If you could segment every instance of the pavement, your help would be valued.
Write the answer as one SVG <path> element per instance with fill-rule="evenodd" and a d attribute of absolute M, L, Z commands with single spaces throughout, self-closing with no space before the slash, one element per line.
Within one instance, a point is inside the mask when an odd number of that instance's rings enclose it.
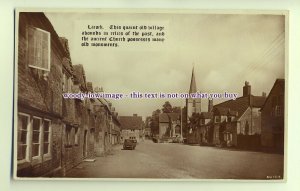
<path fill-rule="evenodd" d="M 67 172 L 66 177 L 87 178 L 143 178 L 186 179 L 274 179 L 283 179 L 283 166 L 284 156 L 280 154 L 267 153 L 247 151 L 221 149 L 216 147 L 196 146 L 172 143 L 153 143 L 150 139 L 138 144 L 135 150 L 123 150 L 122 145 L 115 146 L 111 154 L 104 157 L 97 157 L 95 162 L 83 162 L 76 167 Z"/>

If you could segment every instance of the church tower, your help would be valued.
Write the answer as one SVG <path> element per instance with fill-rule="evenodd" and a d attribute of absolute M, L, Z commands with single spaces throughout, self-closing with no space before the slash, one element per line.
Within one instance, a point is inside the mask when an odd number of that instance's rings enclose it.
<path fill-rule="evenodd" d="M 201 99 L 199 98 L 189 98 L 186 100 L 187 116 L 187 120 L 189 123 L 189 118 L 191 117 L 193 113 L 200 113 L 201 111 Z M 195 78 L 194 68 L 193 66 L 191 80 L 190 85 L 189 94 L 198 92 L 197 91 L 196 81 Z"/>

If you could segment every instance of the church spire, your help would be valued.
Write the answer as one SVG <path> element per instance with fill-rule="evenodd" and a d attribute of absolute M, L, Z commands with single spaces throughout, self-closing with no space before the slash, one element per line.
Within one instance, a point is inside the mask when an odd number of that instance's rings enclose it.
<path fill-rule="evenodd" d="M 196 83 L 195 78 L 194 70 L 194 66 L 193 65 L 191 80 L 190 86 L 189 93 L 196 93 L 197 91 Z"/>

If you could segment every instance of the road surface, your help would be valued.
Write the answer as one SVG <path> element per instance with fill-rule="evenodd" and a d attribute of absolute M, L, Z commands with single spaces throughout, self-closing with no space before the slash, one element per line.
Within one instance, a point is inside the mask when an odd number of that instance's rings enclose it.
<path fill-rule="evenodd" d="M 147 140 L 138 144 L 135 150 L 122 150 L 122 145 L 115 146 L 112 154 L 104 157 L 97 157 L 95 162 L 83 162 L 73 169 L 67 172 L 67 177 L 86 178 L 153 178 L 208 179 L 257 179 L 282 178 L 283 172 L 283 155 L 258 152 L 230 150 L 213 147 L 195 146 L 171 143 L 154 143 L 151 141 Z"/>

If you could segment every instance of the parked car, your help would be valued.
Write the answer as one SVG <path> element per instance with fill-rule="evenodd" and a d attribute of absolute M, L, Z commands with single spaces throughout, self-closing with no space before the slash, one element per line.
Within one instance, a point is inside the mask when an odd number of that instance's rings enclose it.
<path fill-rule="evenodd" d="M 134 150 L 136 146 L 136 141 L 131 139 L 125 139 L 123 145 L 123 149 L 129 149 Z"/>
<path fill-rule="evenodd" d="M 133 138 L 131 140 L 135 143 L 137 144 L 137 141 L 135 137 L 131 137 Z"/>

